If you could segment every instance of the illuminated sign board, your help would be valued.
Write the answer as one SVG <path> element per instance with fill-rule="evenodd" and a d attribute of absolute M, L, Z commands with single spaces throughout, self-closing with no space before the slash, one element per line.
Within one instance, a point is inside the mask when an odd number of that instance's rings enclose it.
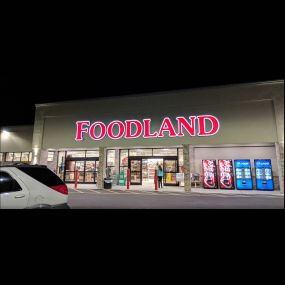
<path fill-rule="evenodd" d="M 216 160 L 202 160 L 203 181 L 203 187 L 206 189 L 215 189 L 218 187 L 217 182 L 217 169 Z"/>
<path fill-rule="evenodd" d="M 251 171 L 251 165 L 250 160 L 246 159 L 242 160 L 235 160 L 234 163 L 236 175 L 236 186 L 238 190 L 252 190 L 253 188 L 252 176 Z"/>
<path fill-rule="evenodd" d="M 167 133 L 169 137 L 184 137 L 186 133 L 191 136 L 212 136 L 218 133 L 220 128 L 220 122 L 215 116 L 209 115 L 202 115 L 198 116 L 190 116 L 189 118 L 181 117 L 176 117 L 175 123 L 168 117 L 163 119 L 159 129 L 155 131 L 151 131 L 152 119 L 144 119 L 141 121 L 135 119 L 122 121 L 116 120 L 111 122 L 107 125 L 100 121 L 92 123 L 89 121 L 80 121 L 76 122 L 76 141 L 82 141 L 84 136 L 88 136 L 93 140 L 98 141 L 107 137 L 114 140 L 121 139 L 135 139 L 141 137 L 146 138 L 164 138 L 166 133 Z M 208 127 L 205 127 L 207 123 Z M 176 125 L 177 129 L 174 129 Z"/>
<path fill-rule="evenodd" d="M 235 189 L 234 177 L 233 170 L 233 164 L 232 160 L 218 160 L 218 164 L 219 180 L 219 184 L 221 189 Z"/>
<path fill-rule="evenodd" d="M 256 189 L 259 190 L 269 190 L 273 191 L 274 189 L 273 177 L 272 173 L 272 169 L 271 160 L 269 159 L 264 159 L 260 160 L 254 160 L 255 169 L 256 177 Z"/>

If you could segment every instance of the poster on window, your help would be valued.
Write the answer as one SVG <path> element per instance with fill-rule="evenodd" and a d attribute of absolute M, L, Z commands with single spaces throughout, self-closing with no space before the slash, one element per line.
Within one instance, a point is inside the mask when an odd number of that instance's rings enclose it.
<path fill-rule="evenodd" d="M 256 189 L 259 190 L 266 190 L 273 191 L 274 189 L 274 184 L 273 180 L 272 169 L 271 160 L 269 159 L 264 159 L 260 160 L 254 160 L 255 169 L 256 175 Z"/>
<path fill-rule="evenodd" d="M 219 183 L 220 189 L 235 189 L 234 177 L 233 170 L 233 164 L 232 160 L 218 160 L 218 167 L 219 179 Z"/>
<path fill-rule="evenodd" d="M 202 160 L 203 178 L 203 187 L 206 189 L 216 189 L 217 187 L 217 169 L 216 160 Z"/>
<path fill-rule="evenodd" d="M 245 159 L 243 160 L 235 160 L 234 162 L 236 177 L 236 188 L 239 190 L 251 190 L 253 189 L 253 185 L 251 171 L 251 165 L 250 160 Z"/>

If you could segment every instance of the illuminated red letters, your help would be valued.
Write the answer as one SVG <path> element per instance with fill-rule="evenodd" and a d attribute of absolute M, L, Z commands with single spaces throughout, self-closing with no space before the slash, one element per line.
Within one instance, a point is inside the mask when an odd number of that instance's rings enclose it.
<path fill-rule="evenodd" d="M 176 119 L 178 122 L 178 132 L 177 136 L 184 136 L 183 129 L 184 127 L 190 135 L 191 136 L 195 136 L 195 125 L 196 117 L 194 116 L 190 116 L 191 124 L 187 121 L 185 117 L 177 117 Z"/>
<path fill-rule="evenodd" d="M 107 133 L 110 138 L 113 139 L 118 139 L 122 138 L 125 132 L 125 128 L 124 124 L 120 121 L 114 121 L 110 123 L 107 129 Z M 115 136 L 113 133 L 113 129 L 115 125 L 118 125 L 119 129 L 119 131 L 117 135 Z"/>
<path fill-rule="evenodd" d="M 97 122 L 93 124 L 92 125 L 90 128 L 89 133 L 90 137 L 94 140 L 100 140 L 105 137 L 106 133 L 106 127 L 104 123 L 100 122 Z M 101 129 L 100 135 L 98 136 L 95 135 L 95 130 L 96 126 L 99 126 Z"/>
<path fill-rule="evenodd" d="M 128 139 L 132 139 L 140 137 L 143 131 L 143 126 L 141 122 L 137 120 L 127 120 L 125 121 L 126 125 L 126 133 L 125 138 Z M 136 127 L 136 132 L 133 134 L 131 133 L 132 125 L 135 125 Z"/>
<path fill-rule="evenodd" d="M 152 132 L 151 127 L 152 119 L 143 119 L 143 123 L 138 120 L 132 119 L 134 120 L 117 121 L 113 121 L 107 126 L 102 122 L 94 122 L 91 126 L 90 121 L 79 121 L 76 123 L 77 127 L 76 132 L 76 141 L 83 141 L 83 134 L 88 134 L 91 139 L 96 140 L 103 140 L 106 136 L 112 139 L 120 139 L 124 137 L 126 139 L 133 139 L 141 137 L 142 134 L 144 138 L 162 138 L 166 136 L 169 137 L 184 137 L 186 132 L 191 136 L 212 136 L 218 133 L 220 126 L 219 120 L 214 115 L 201 115 L 199 116 L 181 117 L 176 117 L 177 126 L 174 126 L 173 123 L 169 117 L 164 118 L 157 133 L 157 131 Z M 97 129 L 97 135 L 94 133 Z"/>
<path fill-rule="evenodd" d="M 170 137 L 175 137 L 178 135 L 175 132 L 173 125 L 170 119 L 168 118 L 169 117 L 165 118 L 161 126 L 158 137 L 164 137 L 163 133 L 166 132 L 168 132 Z"/>
<path fill-rule="evenodd" d="M 83 133 L 88 133 L 88 129 L 87 128 L 83 128 L 83 125 L 86 125 L 88 128 L 90 125 L 90 121 L 80 121 L 76 123 L 77 125 L 77 129 L 76 136 L 75 140 L 78 141 L 82 141 L 83 139 Z"/>
<path fill-rule="evenodd" d="M 220 127 L 220 123 L 219 123 L 218 119 L 213 116 L 209 115 L 204 115 L 202 116 L 197 116 L 198 120 L 199 127 L 199 131 L 198 136 L 210 136 L 214 135 L 218 132 Z M 206 125 L 206 120 L 208 120 L 211 122 L 212 128 L 210 131 L 206 132 L 206 128 L 205 123 Z"/>
<path fill-rule="evenodd" d="M 150 129 L 151 119 L 145 119 L 143 120 L 144 124 L 144 138 L 150 138 L 157 137 L 158 133 L 157 135 L 157 132 L 156 132 L 152 134 L 150 133 Z"/>

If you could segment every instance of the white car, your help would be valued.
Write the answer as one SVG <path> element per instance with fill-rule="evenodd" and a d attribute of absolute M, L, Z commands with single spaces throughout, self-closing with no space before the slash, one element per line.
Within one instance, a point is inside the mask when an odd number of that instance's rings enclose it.
<path fill-rule="evenodd" d="M 45 166 L 35 166 L 19 164 L 18 165 L 4 166 L 0 166 L 0 209 L 62 209 L 69 208 L 67 204 L 68 200 L 68 189 L 64 182 L 54 173 Z"/>

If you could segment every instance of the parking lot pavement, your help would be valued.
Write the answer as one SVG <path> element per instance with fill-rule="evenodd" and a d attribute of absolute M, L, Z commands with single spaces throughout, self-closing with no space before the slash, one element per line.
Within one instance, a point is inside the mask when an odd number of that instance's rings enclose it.
<path fill-rule="evenodd" d="M 235 195 L 230 195 L 218 193 L 209 194 L 180 192 L 180 193 L 131 190 L 104 190 L 82 189 L 80 190 L 70 189 L 69 204 L 72 209 L 193 209 L 275 209 L 284 209 L 284 196 L 256 195 L 243 195 L 239 194 Z"/>

